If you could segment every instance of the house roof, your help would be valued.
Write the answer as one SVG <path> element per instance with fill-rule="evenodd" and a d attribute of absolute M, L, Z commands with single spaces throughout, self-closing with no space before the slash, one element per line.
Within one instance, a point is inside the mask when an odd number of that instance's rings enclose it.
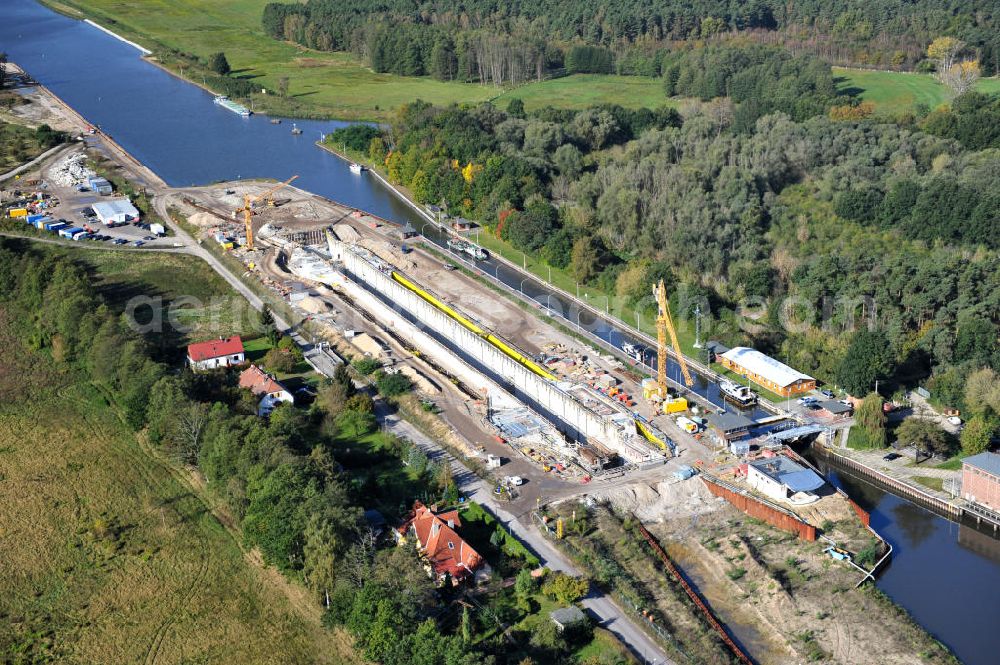
<path fill-rule="evenodd" d="M 825 481 L 813 471 L 782 455 L 766 458 L 749 462 L 749 466 L 770 478 L 784 485 L 793 492 L 808 491 L 816 490 L 823 485 Z"/>
<path fill-rule="evenodd" d="M 834 400 L 826 400 L 819 403 L 819 406 L 823 409 L 832 414 L 837 415 L 848 413 L 852 410 L 852 407 Z"/>
<path fill-rule="evenodd" d="M 457 511 L 452 511 L 436 514 L 418 500 L 414 503 L 413 516 L 404 526 L 404 530 L 412 527 L 420 544 L 421 549 L 430 562 L 437 575 L 450 574 L 453 579 L 461 579 L 480 566 L 483 558 L 456 533 L 455 528 L 462 526 Z"/>
<path fill-rule="evenodd" d="M 725 432 L 746 429 L 752 426 L 755 422 L 740 414 L 731 412 L 724 413 L 709 413 L 705 416 L 711 427 Z"/>
<path fill-rule="evenodd" d="M 815 379 L 794 369 L 754 349 L 746 347 L 735 347 L 723 353 L 722 357 L 752 373 L 762 377 L 781 387 L 786 387 L 803 380 L 808 381 Z"/>
<path fill-rule="evenodd" d="M 191 361 L 198 362 L 225 356 L 240 354 L 244 352 L 243 342 L 239 336 L 234 336 L 229 338 L 222 338 L 203 342 L 193 343 L 188 346 L 188 356 Z"/>
<path fill-rule="evenodd" d="M 585 621 L 586 617 L 580 608 L 576 606 L 568 606 L 551 611 L 549 615 L 552 621 L 559 625 L 564 627 Z"/>
<path fill-rule="evenodd" d="M 1000 454 L 989 452 L 984 452 L 973 456 L 962 459 L 963 464 L 967 464 L 974 467 L 996 476 L 1000 476 Z"/>
<path fill-rule="evenodd" d="M 285 387 L 272 376 L 268 374 L 255 365 L 252 365 L 240 373 L 239 382 L 239 387 L 249 389 L 255 395 L 263 395 L 286 391 Z"/>
<path fill-rule="evenodd" d="M 140 213 L 132 204 L 128 198 L 121 198 L 100 202 L 94 203 L 91 207 L 98 216 L 103 219 L 109 218 L 121 214 L 125 214 L 135 218 L 139 217 Z"/>

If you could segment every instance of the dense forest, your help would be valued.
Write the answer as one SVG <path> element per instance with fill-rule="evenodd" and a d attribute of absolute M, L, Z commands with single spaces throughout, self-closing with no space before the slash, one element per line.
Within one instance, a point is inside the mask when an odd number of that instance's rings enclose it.
<path fill-rule="evenodd" d="M 844 121 L 822 110 L 832 103 L 850 106 L 855 100 L 833 96 L 828 65 L 751 47 L 742 52 L 709 49 L 669 62 L 686 94 L 714 97 L 718 88 L 729 90 L 732 98 L 714 98 L 682 119 L 669 109 L 633 111 L 611 106 L 575 111 L 541 109 L 527 114 L 516 100 L 505 112 L 487 104 L 469 108 L 441 108 L 418 102 L 403 108 L 389 133 L 357 128 L 335 133 L 330 140 L 364 152 L 423 202 L 445 205 L 450 213 L 473 218 L 517 247 L 617 295 L 624 304 L 647 306 L 651 282 L 666 277 L 682 316 L 698 301 L 711 313 L 712 334 L 728 343 L 752 343 L 831 383 L 838 382 L 856 321 L 875 320 L 892 360 L 879 374 L 884 389 L 921 383 L 932 377 L 942 401 L 960 406 L 964 376 L 982 366 L 1000 367 L 997 340 L 999 302 L 1000 154 L 995 120 L 999 101 L 970 92 L 949 109 L 910 116 L 895 124 L 873 119 Z M 764 312 L 752 329 L 739 323 L 740 306 L 757 298 Z M 871 388 L 854 379 L 839 382 L 862 395 Z M 734 65 L 711 67 L 712 59 Z"/>
<path fill-rule="evenodd" d="M 659 76 L 664 49 L 680 42 L 723 40 L 738 35 L 770 44 L 780 44 L 799 52 L 810 52 L 836 63 L 891 68 L 912 68 L 921 65 L 927 43 L 942 34 L 960 37 L 978 53 L 986 76 L 1000 71 L 1000 32 L 997 28 L 998 6 L 973 0 L 814 0 L 792 3 L 775 0 L 681 2 L 677 0 L 600 0 L 584 4 L 548 1 L 502 3 L 480 0 L 457 3 L 431 0 L 309 0 L 304 3 L 272 3 L 265 7 L 262 19 L 265 31 L 274 38 L 292 41 L 321 50 L 352 51 L 367 61 L 378 71 L 505 84 L 516 83 L 548 71 L 612 71 Z M 588 54 L 575 50 L 581 46 L 593 47 Z"/>
<path fill-rule="evenodd" d="M 357 388 L 351 372 L 343 363 L 309 406 L 280 405 L 267 419 L 257 416 L 257 398 L 238 387 L 238 369 L 199 373 L 178 369 L 180 357 L 173 334 L 137 334 L 122 314 L 123 303 L 107 300 L 85 267 L 65 255 L 34 250 L 27 244 L 0 239 L 0 319 L 20 343 L 50 357 L 60 371 L 101 388 L 125 423 L 178 464 L 197 468 L 207 481 L 207 488 L 241 534 L 245 548 L 258 550 L 264 561 L 306 588 L 323 611 L 324 625 L 344 627 L 367 662 L 406 665 L 417 663 L 457 665 L 517 663 L 528 657 L 536 662 L 618 665 L 626 660 L 612 651 L 577 660 L 572 653 L 590 640 L 590 628 L 562 633 L 538 610 L 538 593 L 572 603 L 586 590 L 587 581 L 548 573 L 541 583 L 530 574 L 538 561 L 527 561 L 524 548 L 510 549 L 507 532 L 494 522 L 482 523 L 477 548 L 494 565 L 494 574 L 471 611 L 454 602 L 463 589 L 434 585 L 412 543 L 395 546 L 392 537 L 377 539 L 362 512 L 376 507 L 394 524 L 402 520 L 417 495 L 428 502 L 457 500 L 449 464 L 432 461 L 418 446 L 377 430 L 372 394 Z M 371 373 L 382 396 L 398 393 L 399 388 L 369 360 L 357 363 L 358 373 Z M 280 338 L 275 349 L 288 349 L 266 311 L 255 325 L 270 338 Z M 516 579 L 516 585 L 502 585 L 502 579 Z"/>

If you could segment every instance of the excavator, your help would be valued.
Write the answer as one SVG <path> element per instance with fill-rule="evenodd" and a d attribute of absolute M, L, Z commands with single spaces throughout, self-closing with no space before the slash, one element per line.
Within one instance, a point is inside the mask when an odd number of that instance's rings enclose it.
<path fill-rule="evenodd" d="M 685 384 L 689 389 L 694 383 L 680 346 L 672 320 L 669 308 L 664 281 L 662 279 L 653 288 L 653 293 L 658 307 L 657 326 L 657 383 L 661 398 L 666 400 L 668 394 L 667 389 L 667 338 L 668 334 L 683 375 Z"/>
<path fill-rule="evenodd" d="M 236 210 L 236 214 L 243 214 L 244 218 L 246 239 L 246 248 L 250 250 L 254 250 L 254 238 L 252 226 L 252 216 L 255 210 L 254 205 L 265 199 L 269 205 L 274 205 L 274 200 L 273 196 L 275 192 L 289 184 L 299 177 L 297 174 L 287 180 L 276 185 L 258 196 L 244 195 L 244 205 Z"/>

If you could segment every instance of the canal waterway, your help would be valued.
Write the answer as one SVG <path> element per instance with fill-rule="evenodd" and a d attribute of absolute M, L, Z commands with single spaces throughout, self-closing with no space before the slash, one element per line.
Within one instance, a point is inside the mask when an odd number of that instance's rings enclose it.
<path fill-rule="evenodd" d="M 899 605 L 907 610 L 917 622 L 948 647 L 967 665 L 990 665 L 997 662 L 997 655 L 1000 651 L 1000 540 L 995 539 L 988 528 L 980 531 L 973 527 L 952 522 L 906 500 L 884 491 L 846 471 L 833 469 L 821 460 L 810 456 L 828 480 L 842 489 L 871 515 L 870 525 L 894 547 L 892 559 L 878 577 L 877 586 Z"/>
<path fill-rule="evenodd" d="M 410 223 L 440 245 L 445 241 L 424 218 L 371 177 L 351 174 L 345 162 L 313 144 L 323 135 L 346 123 L 331 121 L 295 120 L 303 134 L 291 135 L 292 120 L 275 125 L 265 116 L 240 117 L 212 103 L 212 94 L 177 78 L 141 59 L 138 50 L 89 25 L 58 14 L 30 0 L 4 0 L 4 19 L 0 24 L 0 50 L 110 136 L 173 187 L 247 178 L 285 179 L 298 173 L 298 187 L 401 224 Z M 950 522 L 843 474 L 831 473 L 831 477 L 872 513 L 872 526 L 895 546 L 895 556 L 877 584 L 969 665 L 993 664 L 1000 646 L 1000 546 L 992 538 Z M 497 260 L 480 263 L 480 269 L 564 316 L 571 326 L 578 324 L 619 348 L 624 341 L 639 342 L 627 330 L 604 322 L 549 291 L 543 281 L 525 277 Z M 719 406 L 725 404 L 715 384 L 698 376 L 694 390 Z M 646 363 L 655 366 L 655 354 L 640 344 Z M 671 361 L 669 374 L 679 380 L 679 368 Z M 747 414 L 754 418 L 768 415 L 756 408 Z"/>

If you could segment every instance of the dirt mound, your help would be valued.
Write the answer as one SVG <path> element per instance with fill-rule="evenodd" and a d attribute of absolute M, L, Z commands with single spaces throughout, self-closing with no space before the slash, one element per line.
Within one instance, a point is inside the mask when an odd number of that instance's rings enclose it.
<path fill-rule="evenodd" d="M 655 522 L 674 517 L 700 515 L 716 510 L 719 505 L 718 500 L 708 492 L 703 483 L 697 477 L 685 481 L 667 480 L 659 482 L 655 486 L 643 483 L 636 483 L 594 492 L 589 496 L 596 502 L 609 504 L 620 512 L 634 512 L 643 522 Z"/>
<path fill-rule="evenodd" d="M 220 220 L 216 217 L 206 212 L 196 212 L 189 217 L 188 220 L 191 224 L 201 228 L 206 228 L 218 225 Z"/>

